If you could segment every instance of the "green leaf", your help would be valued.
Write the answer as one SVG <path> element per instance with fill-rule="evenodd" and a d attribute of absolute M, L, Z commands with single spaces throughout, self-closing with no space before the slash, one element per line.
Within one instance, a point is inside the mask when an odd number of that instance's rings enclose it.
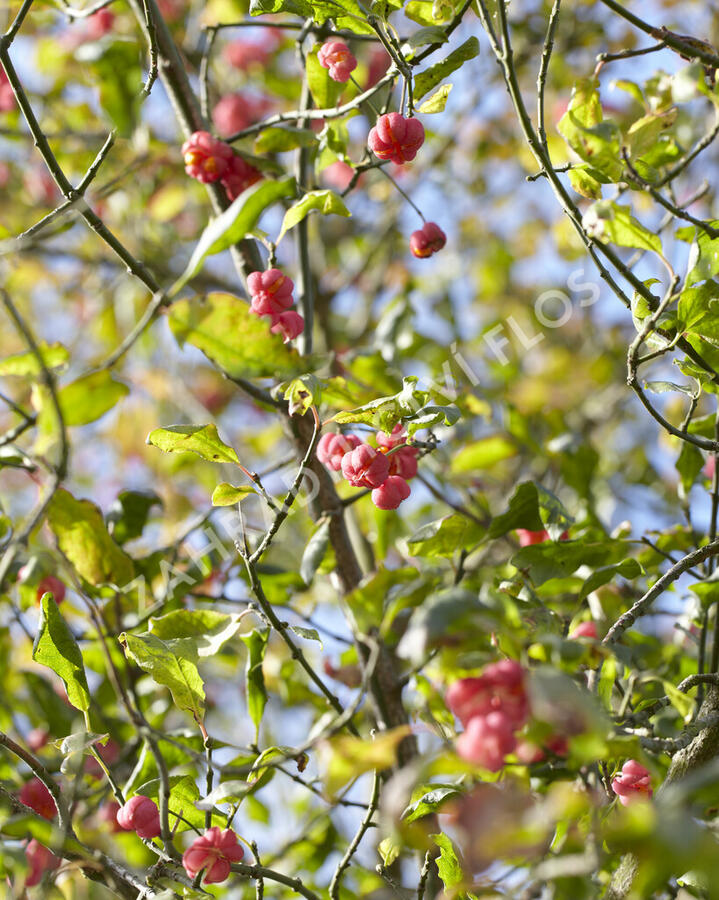
<path fill-rule="evenodd" d="M 40 374 L 41 370 L 37 357 L 31 351 L 28 351 L 6 357 L 0 361 L 0 376 L 36 376 Z M 69 351 L 60 343 L 48 344 L 40 341 L 37 348 L 46 367 L 51 370 L 64 368 L 68 362 L 70 357 Z"/>
<path fill-rule="evenodd" d="M 442 44 L 448 41 L 446 30 L 440 26 L 436 25 L 430 25 L 419 29 L 409 36 L 407 43 L 411 48 L 416 48 L 432 44 Z"/>
<path fill-rule="evenodd" d="M 201 658 L 215 656 L 228 641 L 234 637 L 241 627 L 242 617 L 236 614 L 221 613 L 213 610 L 182 610 L 175 610 L 160 617 L 150 617 L 149 622 L 149 631 L 161 640 L 188 639 L 193 642 L 196 655 Z"/>
<path fill-rule="evenodd" d="M 647 105 L 642 91 L 638 84 L 629 80 L 619 79 L 612 82 L 612 87 L 615 89 L 623 90 L 631 95 L 639 106 L 639 107 L 643 108 Z"/>
<path fill-rule="evenodd" d="M 301 147 L 309 147 L 315 145 L 318 141 L 318 137 L 312 129 L 300 128 L 289 126 L 271 126 L 264 129 L 254 142 L 254 152 L 259 154 L 276 153 L 286 152 Z"/>
<path fill-rule="evenodd" d="M 456 892 L 451 890 L 464 882 L 464 876 L 461 863 L 451 839 L 446 835 L 441 833 L 430 836 L 441 850 L 436 862 L 438 872 L 446 891 L 453 896 Z"/>
<path fill-rule="evenodd" d="M 265 706 L 268 699 L 262 666 L 270 633 L 269 629 L 255 629 L 250 633 L 241 637 L 247 648 L 247 660 L 245 674 L 245 684 L 247 705 L 250 716 L 255 726 L 255 743 L 259 736 L 259 730 Z"/>
<path fill-rule="evenodd" d="M 150 510 L 156 506 L 163 507 L 162 499 L 153 491 L 140 491 L 128 490 L 120 493 L 117 499 L 109 511 L 106 518 L 113 538 L 119 545 L 141 536 L 149 517 Z"/>
<path fill-rule="evenodd" d="M 295 178 L 289 177 L 278 181 L 264 180 L 248 188 L 222 213 L 210 222 L 201 236 L 183 273 L 170 290 L 168 296 L 173 297 L 199 272 L 207 256 L 222 252 L 240 241 L 254 229 L 260 217 L 265 210 L 281 199 L 293 197 L 295 190 Z"/>
<path fill-rule="evenodd" d="M 375 15 L 386 21 L 391 13 L 395 12 L 401 9 L 403 4 L 403 0 L 372 0 L 369 8 L 370 14 Z"/>
<path fill-rule="evenodd" d="M 461 796 L 462 792 L 456 785 L 447 784 L 447 785 L 432 784 L 420 786 L 421 795 L 405 808 L 400 819 L 405 823 L 410 823 L 425 816 L 436 813 L 441 810 L 446 801 L 455 797 Z M 413 794 L 417 793 L 416 789 Z"/>
<path fill-rule="evenodd" d="M 251 0 L 250 7 L 250 14 L 254 16 L 270 13 L 284 12 L 296 15 L 305 19 L 314 18 L 318 24 L 323 24 L 329 17 L 334 21 L 339 29 L 348 29 L 356 33 L 367 34 L 375 33 L 367 22 L 366 16 L 356 0 L 291 0 Z"/>
<path fill-rule="evenodd" d="M 398 584 L 405 583 L 416 578 L 416 571 L 410 568 L 388 570 L 381 565 L 375 573 L 363 579 L 359 586 L 352 591 L 344 598 L 360 632 L 366 633 L 381 623 L 385 600 L 391 588 Z"/>
<path fill-rule="evenodd" d="M 291 625 L 289 629 L 300 637 L 306 640 L 311 640 L 319 643 L 321 648 L 323 645 L 322 640 L 317 630 L 313 628 L 308 628 L 296 625 Z"/>
<path fill-rule="evenodd" d="M 224 826 L 226 818 L 211 806 L 205 806 L 200 810 L 200 792 L 194 776 L 189 775 L 171 775 L 169 779 L 170 789 L 168 801 L 168 805 L 170 816 L 170 824 L 173 830 L 181 833 L 192 828 L 204 830 L 205 824 L 205 808 L 213 812 L 213 825 Z M 158 803 L 162 783 L 158 777 L 137 786 L 135 793 L 149 798 Z"/>
<path fill-rule="evenodd" d="M 692 244 L 687 265 L 688 273 L 685 280 L 685 284 L 690 287 L 698 282 L 712 278 L 719 273 L 719 238 L 712 239 L 705 231 L 693 226 L 687 226 L 676 231 L 676 237 Z M 719 219 L 706 223 L 715 229 L 719 229 Z M 716 296 L 716 292 L 712 296 Z"/>
<path fill-rule="evenodd" d="M 402 845 L 395 840 L 391 835 L 383 839 L 378 845 L 377 849 L 385 867 L 391 866 L 400 856 L 402 849 Z"/>
<path fill-rule="evenodd" d="M 74 777 L 80 770 L 83 764 L 83 760 L 86 755 L 90 755 L 92 749 L 97 742 L 105 742 L 109 735 L 82 731 L 71 734 L 60 740 L 52 742 L 54 746 L 58 749 L 63 757 L 60 770 L 64 774 Z"/>
<path fill-rule="evenodd" d="M 285 388 L 283 396 L 288 402 L 288 411 L 290 416 L 303 415 L 309 410 L 311 406 L 319 404 L 322 394 L 322 385 L 316 376 L 309 374 L 292 380 Z"/>
<path fill-rule="evenodd" d="M 705 460 L 703 454 L 699 451 L 697 447 L 687 442 L 682 442 L 679 456 L 675 464 L 675 467 L 680 476 L 681 482 L 681 489 L 685 498 L 705 465 Z"/>
<path fill-rule="evenodd" d="M 418 666 L 426 657 L 428 652 L 437 642 L 444 643 L 451 640 L 453 635 L 465 637 L 469 629 L 473 632 L 479 629 L 485 629 L 488 633 L 496 628 L 475 592 L 459 587 L 452 587 L 428 596 L 423 603 L 412 612 L 409 623 L 397 649 L 398 656 Z"/>
<path fill-rule="evenodd" d="M 582 196 L 595 200 L 599 200 L 602 196 L 601 187 L 607 180 L 598 170 L 586 165 L 578 165 L 571 168 L 568 173 L 568 178 L 574 190 Z"/>
<path fill-rule="evenodd" d="M 430 428 L 441 425 L 452 426 L 459 420 L 460 412 L 458 408 L 454 406 L 438 406 L 430 404 L 420 409 L 418 413 L 406 420 L 406 428 L 408 436 L 410 437 L 420 430 Z"/>
<path fill-rule="evenodd" d="M 392 396 L 379 398 L 355 409 L 338 413 L 332 419 L 341 424 L 358 423 L 370 425 L 377 429 L 390 433 L 396 424 L 404 418 L 411 419 L 426 405 L 429 398 L 429 394 L 416 388 L 418 378 L 411 376 L 403 379 L 403 389 L 397 394 Z"/>
<path fill-rule="evenodd" d="M 64 682 L 69 702 L 78 710 L 87 711 L 90 707 L 90 695 L 81 652 L 73 634 L 65 622 L 51 594 L 45 593 L 41 599 L 41 617 L 37 635 L 34 642 L 32 656 L 34 661 L 52 669 Z"/>
<path fill-rule="evenodd" d="M 175 704 L 179 709 L 189 712 L 198 723 L 203 720 L 205 699 L 204 686 L 196 665 L 197 653 L 193 640 L 188 638 L 162 640 L 155 635 L 149 633 L 133 634 L 124 632 L 118 636 L 127 656 L 135 661 L 138 666 L 150 675 L 155 682 L 170 689 Z"/>
<path fill-rule="evenodd" d="M 325 520 L 316 527 L 307 544 L 304 550 L 300 566 L 300 575 L 307 586 L 311 584 L 315 574 L 326 554 L 329 546 L 329 520 Z"/>
<path fill-rule="evenodd" d="M 588 543 L 581 541 L 549 541 L 543 543 L 527 546 L 515 553 L 511 562 L 516 568 L 527 573 L 535 585 L 540 585 L 553 578 L 563 578 L 573 573 L 581 566 L 600 567 L 620 560 L 626 547 L 622 541 L 611 541 Z"/>
<path fill-rule="evenodd" d="M 515 529 L 520 528 L 538 532 L 544 528 L 544 523 L 540 516 L 539 505 L 539 493 L 536 485 L 531 482 L 524 482 L 517 486 L 509 502 L 509 506 L 506 512 L 493 519 L 488 532 L 488 537 L 492 539 L 502 536 Z"/>
<path fill-rule="evenodd" d="M 113 408 L 120 399 L 129 393 L 129 389 L 125 384 L 114 380 L 109 371 L 102 371 L 81 378 L 57 390 L 57 399 L 63 418 L 64 424 L 69 427 L 83 425 L 96 421 Z M 32 404 L 38 411 L 38 436 L 34 449 L 37 454 L 45 454 L 54 443 L 59 431 L 56 408 L 49 390 L 45 384 L 35 383 L 32 392 Z"/>
<path fill-rule="evenodd" d="M 426 524 L 407 539 L 408 548 L 410 555 L 429 558 L 444 557 L 452 557 L 458 550 L 470 548 L 478 543 L 486 532 L 486 528 L 473 520 L 458 514 L 452 514 L 430 523 Z"/>
<path fill-rule="evenodd" d="M 58 392 L 58 398 L 63 415 L 64 422 L 68 426 L 82 425 L 96 421 L 116 405 L 118 401 L 129 393 L 129 388 L 124 383 L 114 380 L 110 372 L 105 370 L 78 379 L 63 387 Z"/>
<path fill-rule="evenodd" d="M 218 434 L 216 425 L 211 423 L 206 425 L 175 425 L 153 430 L 148 436 L 146 442 L 166 452 L 191 452 L 210 462 L 235 464 L 239 466 L 239 460 L 234 449 L 222 441 Z"/>
<path fill-rule="evenodd" d="M 715 575 L 703 582 L 691 585 L 689 585 L 689 589 L 698 597 L 704 610 L 708 609 L 719 602 L 719 575 Z"/>
<path fill-rule="evenodd" d="M 454 474 L 470 473 L 489 468 L 496 464 L 514 456 L 519 452 L 515 442 L 505 435 L 495 434 L 466 445 L 453 455 L 450 471 Z"/>
<path fill-rule="evenodd" d="M 684 289 L 680 296 L 677 311 L 679 322 L 679 328 L 684 332 L 696 334 L 715 346 L 719 346 L 719 283 L 712 278 L 701 285 Z M 692 278 L 696 279 L 701 272 L 696 266 Z M 716 249 L 719 253 L 719 241 Z"/>
<path fill-rule="evenodd" d="M 604 243 L 612 243 L 622 246 L 662 253 L 661 241 L 658 235 L 653 233 L 647 229 L 631 215 L 630 207 L 617 204 L 611 201 L 601 200 L 591 205 L 583 215 L 582 223 L 589 235 Z"/>
<path fill-rule="evenodd" d="M 374 741 L 347 735 L 339 736 L 323 742 L 317 747 L 321 759 L 327 793 L 332 796 L 338 793 L 343 787 L 363 774 L 375 770 L 383 771 L 395 764 L 398 745 L 409 733 L 409 726 L 403 726 L 376 734 Z"/>
<path fill-rule="evenodd" d="M 560 732 L 564 723 L 572 722 L 572 734 L 581 735 L 584 740 L 593 737 L 602 739 L 606 738 L 609 725 L 594 699 L 585 688 L 581 687 L 567 674 L 555 668 L 547 666 L 541 666 L 532 669 L 529 676 L 529 696 L 533 719 L 551 726 Z M 595 742 L 587 741 L 590 748 Z"/>
<path fill-rule="evenodd" d="M 625 137 L 625 143 L 629 150 L 630 158 L 634 160 L 648 152 L 656 143 L 662 133 L 674 123 L 678 112 L 675 107 L 667 111 L 650 113 L 636 120 L 627 131 Z"/>
<path fill-rule="evenodd" d="M 306 56 L 306 76 L 315 107 L 321 109 L 328 109 L 335 106 L 345 87 L 343 83 L 337 82 L 330 78 L 329 71 L 318 62 L 318 50 L 321 45 L 317 43 Z"/>
<path fill-rule="evenodd" d="M 314 209 L 324 216 L 332 214 L 347 217 L 351 214 L 340 197 L 334 192 L 330 190 L 315 190 L 307 193 L 286 211 L 278 238 L 277 243 L 282 239 L 286 232 L 308 216 Z"/>
<path fill-rule="evenodd" d="M 270 377 L 280 380 L 294 376 L 307 367 L 297 352 L 283 343 L 281 336 L 272 333 L 266 320 L 251 313 L 247 303 L 230 294 L 212 293 L 202 299 L 182 300 L 173 304 L 169 314 L 170 327 L 179 344 L 189 343 L 197 347 L 223 371 L 231 377 L 238 378 Z"/>
<path fill-rule="evenodd" d="M 49 680 L 33 671 L 24 671 L 23 676 L 23 681 L 29 696 L 30 710 L 38 716 L 51 734 L 68 734 L 75 723 L 75 710 L 58 701 L 57 695 L 50 685 Z"/>
<path fill-rule="evenodd" d="M 215 487 L 211 498 L 212 506 L 222 507 L 233 506 L 240 502 L 249 494 L 254 493 L 254 489 L 249 486 L 236 486 L 226 482 L 222 482 Z"/>
<path fill-rule="evenodd" d="M 243 799 L 248 793 L 254 789 L 252 784 L 241 780 L 230 780 L 221 783 L 215 788 L 204 798 L 195 802 L 195 807 L 201 811 L 212 810 L 216 805 L 223 804 L 234 804 Z"/>
<path fill-rule="evenodd" d="M 676 392 L 683 393 L 690 396 L 695 396 L 697 391 L 696 384 L 692 385 L 681 385 L 675 382 L 663 381 L 648 381 L 644 383 L 644 388 L 658 394 L 670 392 Z"/>
<path fill-rule="evenodd" d="M 312 17 L 312 10 L 311 3 L 306 0 L 251 0 L 249 11 L 252 16 L 256 16 L 266 14 L 283 12 L 307 18 Z"/>
<path fill-rule="evenodd" d="M 449 94 L 453 87 L 452 83 L 448 83 L 441 86 L 426 100 L 417 108 L 418 112 L 422 114 L 431 114 L 444 112 Z"/>
<path fill-rule="evenodd" d="M 677 711 L 683 720 L 685 724 L 689 723 L 693 716 L 695 705 L 694 699 L 687 694 L 680 691 L 677 688 L 672 682 L 662 679 L 662 685 L 667 696 L 671 704 Z"/>
<path fill-rule="evenodd" d="M 603 174 L 609 181 L 614 182 L 622 177 L 624 166 L 620 156 L 621 142 L 621 133 L 614 123 L 604 121 L 598 90 L 598 81 L 592 78 L 581 79 L 575 83 L 569 105 L 566 112 L 557 125 L 559 131 L 573 151 L 577 154 L 594 169 Z"/>
<path fill-rule="evenodd" d="M 54 495 L 48 507 L 48 523 L 56 537 L 59 548 L 76 569 L 80 576 L 93 585 L 112 584 L 121 587 L 129 583 L 134 578 L 134 567 L 132 559 L 121 549 L 108 532 L 100 511 L 90 500 L 76 500 L 66 489 L 59 489 Z"/>
<path fill-rule="evenodd" d="M 476 37 L 472 36 L 452 52 L 443 60 L 435 64 L 417 75 L 414 80 L 413 95 L 415 101 L 420 99 L 439 84 L 442 80 L 461 67 L 465 62 L 476 57 L 480 51 L 479 43 Z"/>
<path fill-rule="evenodd" d="M 583 584 L 577 599 L 580 601 L 584 599 L 591 593 L 601 586 L 608 583 L 618 576 L 631 580 L 643 574 L 644 570 L 637 560 L 632 558 L 628 558 L 616 564 L 597 569 Z"/>
<path fill-rule="evenodd" d="M 78 55 L 80 61 L 92 63 L 89 68 L 99 75 L 99 103 L 121 137 L 129 137 L 135 128 L 142 99 L 140 92 L 143 80 L 143 73 L 140 53 L 136 41 L 124 40 L 115 40 L 108 44 L 97 41 L 80 48 Z M 98 48 L 101 52 L 97 56 Z"/>

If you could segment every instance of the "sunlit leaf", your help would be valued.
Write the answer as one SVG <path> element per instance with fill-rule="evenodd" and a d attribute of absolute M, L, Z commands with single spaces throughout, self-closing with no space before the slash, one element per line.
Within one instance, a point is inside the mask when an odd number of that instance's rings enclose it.
<path fill-rule="evenodd" d="M 230 294 L 212 293 L 201 299 L 181 300 L 173 304 L 169 316 L 170 327 L 180 345 L 188 343 L 197 347 L 223 371 L 234 378 L 272 377 L 279 380 L 299 373 L 303 368 L 299 354 L 284 344 L 280 335 L 272 334 L 267 320 L 251 314 L 247 303 Z"/>
<path fill-rule="evenodd" d="M 170 296 L 176 295 L 200 270 L 207 256 L 219 253 L 237 243 L 253 230 L 263 212 L 269 207 L 281 199 L 294 196 L 294 178 L 286 178 L 280 181 L 264 180 L 249 187 L 222 213 L 209 223 L 198 242 L 183 274 L 175 283 L 170 292 Z"/>
<path fill-rule="evenodd" d="M 135 634 L 124 632 L 118 636 L 127 656 L 152 677 L 155 682 L 168 688 L 172 694 L 174 703 L 179 709 L 189 712 L 198 723 L 204 718 L 205 696 L 203 682 L 196 667 L 197 651 L 195 643 L 191 638 L 180 638 L 163 640 L 150 633 Z"/>
<path fill-rule="evenodd" d="M 121 549 L 108 532 L 99 509 L 90 500 L 77 500 L 67 490 L 59 489 L 54 495 L 48 507 L 48 522 L 57 540 L 59 548 L 75 568 L 82 578 L 94 585 L 109 583 L 121 587 L 133 580 L 134 570 L 132 559 Z"/>
<path fill-rule="evenodd" d="M 278 243 L 287 231 L 304 219 L 313 211 L 317 211 L 323 215 L 339 215 L 345 217 L 350 216 L 350 212 L 337 194 L 330 190 L 316 190 L 307 193 L 290 207 L 285 214 L 278 239 Z"/>
<path fill-rule="evenodd" d="M 65 622 L 51 594 L 45 592 L 41 601 L 41 619 L 33 647 L 33 660 L 52 669 L 64 682 L 69 702 L 79 710 L 87 711 L 90 707 L 90 695 L 81 651 L 73 634 Z"/>
<path fill-rule="evenodd" d="M 416 102 L 436 87 L 442 80 L 461 67 L 466 62 L 477 56 L 480 51 L 479 43 L 476 37 L 472 36 L 452 52 L 444 59 L 418 74 L 414 80 L 413 95 Z"/>
<path fill-rule="evenodd" d="M 239 460 L 234 449 L 222 441 L 214 424 L 210 423 L 206 425 L 178 425 L 155 429 L 147 436 L 147 443 L 167 452 L 191 452 L 210 462 L 239 464 Z"/>

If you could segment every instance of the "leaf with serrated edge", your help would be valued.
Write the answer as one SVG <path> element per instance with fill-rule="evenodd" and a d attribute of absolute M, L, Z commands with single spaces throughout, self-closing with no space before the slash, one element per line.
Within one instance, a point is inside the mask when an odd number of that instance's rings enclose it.
<path fill-rule="evenodd" d="M 206 425 L 175 425 L 153 430 L 147 437 L 147 443 L 165 452 L 191 452 L 210 462 L 239 464 L 239 460 L 234 449 L 222 441 L 214 424 L 210 423 Z"/>

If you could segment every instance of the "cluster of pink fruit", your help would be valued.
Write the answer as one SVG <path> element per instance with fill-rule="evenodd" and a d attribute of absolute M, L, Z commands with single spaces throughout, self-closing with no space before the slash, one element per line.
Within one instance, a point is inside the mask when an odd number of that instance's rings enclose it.
<path fill-rule="evenodd" d="M 424 128 L 418 119 L 405 117 L 398 113 L 389 113 L 379 117 L 376 124 L 370 131 L 368 138 L 368 146 L 379 159 L 394 161 L 398 166 L 414 159 L 425 138 Z M 440 227 L 434 222 L 425 222 L 422 228 L 413 232 L 410 238 L 410 250 L 416 258 L 428 258 L 446 245 L 446 236 Z"/>
<path fill-rule="evenodd" d="M 417 474 L 417 449 L 407 444 L 407 438 L 401 425 L 397 423 L 390 435 L 380 431 L 377 435 L 377 448 L 363 442 L 356 436 L 331 433 L 323 435 L 317 447 L 317 458 L 328 468 L 334 471 L 341 471 L 345 479 L 353 486 L 371 488 L 371 500 L 378 509 L 394 510 L 410 495 L 411 489 L 407 482 Z"/>
<path fill-rule="evenodd" d="M 242 860 L 244 852 L 234 831 L 230 829 L 222 830 L 218 827 L 212 827 L 196 838 L 183 854 L 183 865 L 188 875 L 193 879 L 204 870 L 203 884 L 223 882 L 230 874 L 231 864 Z M 153 800 L 143 795 L 135 795 L 121 807 L 113 803 L 117 826 L 126 831 L 133 831 L 142 839 L 149 840 L 161 836 L 161 827 L 159 809 Z M 26 885 L 30 887 L 40 883 L 44 872 L 58 868 L 62 860 L 34 838 L 26 845 L 25 852 L 29 867 Z M 24 784 L 19 796 L 20 801 L 48 820 L 54 819 L 57 812 L 52 796 L 46 786 L 36 777 Z"/>
<path fill-rule="evenodd" d="M 450 686 L 446 694 L 447 706 L 466 728 L 457 741 L 457 750 L 460 756 L 493 771 L 501 769 L 508 754 L 514 753 L 521 764 L 528 764 L 543 761 L 546 749 L 558 756 L 565 756 L 569 749 L 566 735 L 560 734 L 551 735 L 543 741 L 543 748 L 528 740 L 517 740 L 516 733 L 527 723 L 530 708 L 525 686 L 525 671 L 520 664 L 510 659 L 487 666 L 481 676 L 461 679 Z M 585 638 L 599 640 L 596 622 L 589 620 L 579 624 L 569 635 L 570 639 Z M 525 534 L 546 535 L 546 532 L 525 532 Z"/>
<path fill-rule="evenodd" d="M 234 200 L 247 187 L 262 177 L 256 169 L 235 153 L 230 145 L 203 131 L 197 131 L 183 144 L 182 151 L 187 174 L 204 183 L 222 181 L 230 199 Z M 389 160 L 400 166 L 414 159 L 425 139 L 424 127 L 416 117 L 406 117 L 398 112 L 380 115 L 368 134 L 368 147 L 381 160 Z M 257 120 L 266 111 L 260 100 L 253 105 L 250 99 L 234 93 L 222 98 L 212 114 L 219 133 L 229 136 Z M 357 66 L 357 59 L 343 41 L 326 41 L 318 50 L 318 60 L 321 66 L 327 69 L 330 78 L 337 82 L 346 83 Z M 409 244 L 411 251 L 416 258 L 428 258 L 446 245 L 446 235 L 435 222 L 425 222 L 422 228 L 412 233 Z M 234 64 L 243 67 L 260 58 L 266 58 L 264 49 L 253 55 L 243 43 L 239 59 Z"/>
<path fill-rule="evenodd" d="M 620 772 L 612 781 L 612 790 L 618 795 L 620 803 L 625 806 L 639 799 L 649 799 L 653 794 L 650 772 L 636 760 L 630 759 L 623 766 Z"/>
<path fill-rule="evenodd" d="M 525 669 L 514 660 L 503 660 L 486 667 L 480 676 L 461 679 L 451 684 L 446 693 L 446 702 L 449 709 L 460 721 L 465 729 L 456 742 L 456 750 L 463 758 L 496 772 L 504 766 L 506 756 L 517 749 L 516 733 L 526 724 L 529 717 L 529 703 L 525 682 Z"/>
<path fill-rule="evenodd" d="M 204 870 L 203 884 L 223 882 L 230 874 L 231 863 L 238 862 L 243 858 L 244 852 L 238 842 L 237 835 L 231 829 L 223 830 L 215 826 L 207 830 L 204 835 L 198 836 L 183 854 L 183 865 L 188 875 L 194 879 L 198 873 Z M 144 795 L 135 795 L 117 811 L 117 822 L 123 830 L 135 831 L 140 838 L 149 839 L 161 836 L 161 828 L 159 810 L 154 801 Z"/>
<path fill-rule="evenodd" d="M 231 201 L 237 198 L 245 189 L 261 179 L 261 173 L 240 156 L 236 154 L 230 145 L 213 137 L 208 131 L 197 131 L 182 146 L 182 152 L 186 173 L 203 183 L 221 182 Z"/>
<path fill-rule="evenodd" d="M 457 752 L 462 758 L 495 772 L 502 769 L 509 754 L 514 753 L 520 762 L 527 764 L 541 761 L 545 755 L 543 750 L 528 741 L 518 741 L 517 734 L 529 720 L 530 706 L 526 688 L 526 672 L 520 664 L 512 660 L 503 660 L 486 667 L 480 676 L 464 678 L 451 684 L 445 695 L 446 705 L 466 728 L 456 741 Z M 653 795 L 649 771 L 635 760 L 628 760 L 612 782 L 612 788 L 622 804 L 626 805 L 641 797 L 647 799 Z M 567 739 L 562 735 L 555 735 L 544 741 L 545 749 L 563 757 L 568 751 Z M 588 621 L 573 632 L 572 637 L 585 636 L 596 637 L 596 625 Z"/>
<path fill-rule="evenodd" d="M 285 343 L 298 337 L 304 330 L 304 318 L 291 308 L 294 301 L 293 295 L 294 283 L 278 269 L 272 268 L 262 272 L 253 272 L 248 276 L 247 284 L 251 297 L 251 312 L 261 317 L 269 317 L 271 322 L 271 333 L 282 334 Z"/>
<path fill-rule="evenodd" d="M 338 83 L 345 83 L 351 78 L 351 73 L 357 66 L 357 60 L 345 43 L 338 41 L 326 41 L 318 52 L 318 60 L 321 66 L 329 70 L 329 77 Z"/>

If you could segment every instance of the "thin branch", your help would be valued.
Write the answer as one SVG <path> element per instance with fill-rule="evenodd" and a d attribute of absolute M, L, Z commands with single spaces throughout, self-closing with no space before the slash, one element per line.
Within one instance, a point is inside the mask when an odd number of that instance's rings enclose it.
<path fill-rule="evenodd" d="M 367 831 L 372 825 L 372 819 L 378 807 L 380 794 L 381 778 L 379 771 L 374 770 L 371 794 L 367 810 L 353 838 L 337 866 L 329 886 L 329 894 L 330 900 L 338 900 L 342 878 Z"/>
<path fill-rule="evenodd" d="M 113 3 L 117 0 L 98 0 L 98 2 L 88 7 L 81 9 L 77 9 L 68 5 L 63 8 L 63 13 L 72 19 L 79 19 L 86 18 L 95 14 L 99 11 L 110 6 Z"/>
<path fill-rule="evenodd" d="M 217 27 L 211 26 L 206 26 L 207 38 L 203 49 L 199 72 L 200 94 L 200 106 L 202 115 L 209 122 L 211 117 L 210 106 L 210 88 L 209 84 L 210 72 L 210 62 L 211 56 L 218 33 Z"/>
<path fill-rule="evenodd" d="M 618 641 L 622 634 L 634 624 L 638 618 L 646 614 L 653 603 L 669 586 L 691 568 L 713 555 L 719 554 L 719 540 L 716 540 L 688 554 L 680 560 L 658 579 L 652 587 L 623 614 L 619 618 L 611 627 L 602 641 L 603 644 L 610 646 Z"/>
<path fill-rule="evenodd" d="M 230 866 L 232 871 L 255 880 L 262 879 L 276 882 L 284 885 L 290 888 L 296 893 L 310 900 L 321 900 L 321 896 L 305 886 L 300 878 L 288 876 L 274 870 L 258 864 L 253 865 L 249 865 L 241 863 L 235 863 Z"/>
<path fill-rule="evenodd" d="M 596 64 L 594 75 L 598 76 L 604 65 L 609 62 L 642 56 L 656 52 L 665 48 L 664 41 L 648 47 L 624 50 L 614 53 L 607 52 L 601 53 L 596 57 Z"/>
<path fill-rule="evenodd" d="M 249 559 L 249 563 L 254 566 L 260 561 L 283 522 L 287 517 L 298 493 L 301 485 L 308 471 L 310 461 L 314 455 L 315 448 L 319 439 L 321 425 L 316 408 L 312 406 L 312 411 L 314 418 L 314 428 L 312 436 L 293 482 L 283 502 L 282 506 L 277 512 L 270 527 L 260 543 Z"/>
<path fill-rule="evenodd" d="M 548 23 L 546 35 L 544 42 L 537 81 L 537 129 L 540 142 L 546 149 L 547 141 L 545 127 L 545 93 L 547 76 L 555 39 L 556 29 L 558 24 L 561 0 L 554 0 Z"/>
<path fill-rule="evenodd" d="M 299 267 L 298 291 L 304 323 L 302 338 L 302 355 L 311 355 L 313 344 L 314 312 L 315 301 L 314 292 L 314 283 L 309 248 L 309 217 L 303 217 L 296 227 L 296 242 Z M 302 192 L 308 180 L 310 156 L 309 148 L 300 145 L 297 151 L 295 172 L 298 192 Z M 312 105 L 312 97 L 306 76 L 302 84 L 300 108 L 308 111 Z M 305 127 L 307 119 L 301 118 L 298 123 L 301 128 Z M 298 45 L 298 52 L 301 56 L 301 45 Z"/>
<path fill-rule="evenodd" d="M 674 33 L 664 27 L 656 28 L 629 11 L 624 5 L 614 0 L 601 0 L 601 2 L 635 26 L 653 38 L 661 40 L 664 45 L 676 51 L 684 58 L 700 60 L 713 69 L 719 68 L 719 56 L 696 45 L 693 38 L 691 44 L 681 36 Z"/>
<path fill-rule="evenodd" d="M 229 144 L 246 137 L 253 136 L 272 126 L 289 122 L 296 122 L 302 119 L 331 119 L 340 118 L 360 107 L 362 103 L 370 99 L 387 85 L 394 81 L 398 73 L 396 66 L 391 66 L 383 77 L 372 87 L 343 105 L 331 108 L 304 110 L 300 109 L 276 114 L 233 134 L 225 139 Z"/>
<path fill-rule="evenodd" d="M 150 3 L 146 0 L 142 0 L 145 19 L 146 31 L 148 39 L 150 64 L 147 78 L 141 92 L 141 97 L 148 97 L 153 86 L 158 76 L 158 57 L 157 34 Z"/>

